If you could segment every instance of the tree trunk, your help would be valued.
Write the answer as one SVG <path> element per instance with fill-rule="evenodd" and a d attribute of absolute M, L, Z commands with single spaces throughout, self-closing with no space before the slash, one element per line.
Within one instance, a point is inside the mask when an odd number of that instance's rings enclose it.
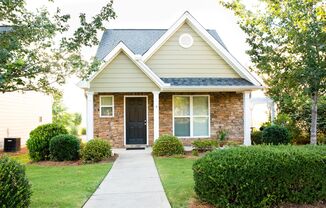
<path fill-rule="evenodd" d="M 311 121 L 310 138 L 310 143 L 314 145 L 318 144 L 317 143 L 317 110 L 318 96 L 317 92 L 314 92 L 312 95 L 312 99 L 311 116 Z"/>

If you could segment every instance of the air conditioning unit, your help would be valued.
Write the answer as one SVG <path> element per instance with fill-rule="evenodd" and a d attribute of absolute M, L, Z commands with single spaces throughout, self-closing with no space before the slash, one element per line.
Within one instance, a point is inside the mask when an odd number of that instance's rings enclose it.
<path fill-rule="evenodd" d="M 21 144 L 21 138 L 4 138 L 4 152 L 15 152 L 20 150 Z"/>

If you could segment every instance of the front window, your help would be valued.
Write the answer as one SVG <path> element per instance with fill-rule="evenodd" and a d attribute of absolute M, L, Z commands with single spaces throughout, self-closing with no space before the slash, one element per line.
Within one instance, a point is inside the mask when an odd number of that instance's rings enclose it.
<path fill-rule="evenodd" d="M 114 100 L 113 96 L 100 96 L 100 117 L 113 117 L 114 111 Z"/>
<path fill-rule="evenodd" d="M 209 96 L 193 95 L 195 96 L 185 96 L 174 96 L 173 100 L 174 106 L 173 105 L 174 123 L 174 135 L 180 137 L 209 137 Z"/>

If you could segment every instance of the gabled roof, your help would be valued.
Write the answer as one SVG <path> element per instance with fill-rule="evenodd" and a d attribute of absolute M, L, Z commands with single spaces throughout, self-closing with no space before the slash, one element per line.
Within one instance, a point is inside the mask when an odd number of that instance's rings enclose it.
<path fill-rule="evenodd" d="M 223 91 L 232 90 L 236 91 L 243 90 L 249 90 L 262 88 L 261 82 L 257 79 L 230 54 L 217 34 L 215 30 L 207 30 L 199 23 L 186 11 L 168 30 L 159 29 L 131 30 L 107 30 L 103 36 L 97 52 L 97 57 L 104 61 L 99 71 L 93 74 L 90 79 L 85 82 L 80 82 L 78 85 L 83 88 L 88 88 L 91 81 L 122 51 L 143 71 L 145 75 L 149 77 L 162 91 L 179 91 L 177 90 L 194 91 L 206 90 L 215 91 Z M 185 77 L 181 78 L 160 78 L 144 63 L 181 27 L 181 26 L 186 23 L 205 41 L 215 50 L 217 54 L 221 57 L 239 74 L 241 78 L 209 78 L 195 77 L 189 78 Z"/>
<path fill-rule="evenodd" d="M 159 77 L 155 74 L 132 52 L 124 43 L 120 42 L 105 58 L 105 62 L 101 65 L 99 70 L 90 77 L 87 84 L 81 82 L 79 85 L 80 87 L 85 88 L 89 87 L 89 83 L 99 74 L 107 67 L 110 63 L 120 52 L 124 52 L 137 67 L 141 70 L 142 70 L 145 75 L 149 78 L 161 89 L 162 89 L 162 87 L 166 85 Z"/>
<path fill-rule="evenodd" d="M 262 86 L 262 83 L 254 77 L 252 73 L 250 72 L 237 61 L 223 46 L 210 35 L 207 31 L 189 12 L 185 12 L 168 30 L 164 35 L 162 35 L 158 41 L 143 55 L 144 63 L 172 36 L 182 25 L 186 23 L 196 32 L 200 35 L 202 39 L 208 43 L 216 52 L 220 56 L 243 78 L 251 82 L 257 86 Z"/>
<path fill-rule="evenodd" d="M 162 35 L 168 31 L 167 29 L 109 29 L 104 32 L 102 37 L 97 51 L 96 56 L 99 60 L 103 60 L 107 54 L 111 52 L 121 41 L 135 54 L 143 55 L 159 40 Z M 208 33 L 225 48 L 226 48 L 223 42 L 216 31 L 217 30 L 207 30 Z"/>

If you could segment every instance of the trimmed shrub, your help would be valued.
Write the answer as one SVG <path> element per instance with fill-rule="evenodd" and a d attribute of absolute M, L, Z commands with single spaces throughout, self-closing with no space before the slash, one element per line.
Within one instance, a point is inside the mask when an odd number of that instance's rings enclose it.
<path fill-rule="evenodd" d="M 82 153 L 82 157 L 85 162 L 98 162 L 102 160 L 111 156 L 111 146 L 107 140 L 97 138 L 97 139 L 90 140 L 90 141 L 86 143 L 86 144 L 83 148 Z"/>
<path fill-rule="evenodd" d="M 39 126 L 30 132 L 30 137 L 27 142 L 27 147 L 29 151 L 29 155 L 32 160 L 35 161 L 46 160 L 50 159 L 50 155 L 49 146 L 50 140 L 54 137 L 61 134 L 68 134 L 67 130 L 62 126 L 55 124 L 47 124 Z"/>
<path fill-rule="evenodd" d="M 31 191 L 31 186 L 25 174 L 25 170 L 24 166 L 13 160 L 8 157 L 1 157 L 0 160 L 0 207 L 7 208 L 13 208 L 17 207 L 22 208 L 29 207 L 30 203 Z"/>
<path fill-rule="evenodd" d="M 75 136 L 66 134 L 62 134 L 52 138 L 50 141 L 50 147 L 49 147 L 51 158 L 52 160 L 59 161 L 75 160 L 79 159 L 80 142 L 78 138 Z"/>
<path fill-rule="evenodd" d="M 263 142 L 262 135 L 262 131 L 253 131 L 251 134 L 252 144 L 259 145 L 257 144 L 262 144 Z"/>
<path fill-rule="evenodd" d="M 276 145 L 281 144 L 288 144 L 290 141 L 290 136 L 288 130 L 284 127 L 276 125 L 274 125 L 264 128 L 263 132 L 262 133 L 262 139 L 263 143 L 268 144 L 272 144 Z"/>
<path fill-rule="evenodd" d="M 195 191 L 198 197 L 202 200 L 210 203 L 218 207 L 264 207 L 278 204 L 279 203 L 312 203 L 317 201 L 326 199 L 326 182 L 325 178 L 326 170 L 326 148 L 322 146 L 307 147 L 293 146 L 274 146 L 259 145 L 250 147 L 239 147 L 213 151 L 202 158 L 198 159 L 193 166 L 195 185 Z"/>
<path fill-rule="evenodd" d="M 82 128 L 80 134 L 82 135 L 86 135 L 86 128 Z"/>
<path fill-rule="evenodd" d="M 192 144 L 195 150 L 202 152 L 208 151 L 212 151 L 214 149 L 218 146 L 218 142 L 216 140 L 206 139 L 200 139 L 193 141 Z"/>
<path fill-rule="evenodd" d="M 181 142 L 177 137 L 170 135 L 163 135 L 158 138 L 153 146 L 153 154 L 156 156 L 169 156 L 173 155 L 184 154 L 184 148 Z"/>

